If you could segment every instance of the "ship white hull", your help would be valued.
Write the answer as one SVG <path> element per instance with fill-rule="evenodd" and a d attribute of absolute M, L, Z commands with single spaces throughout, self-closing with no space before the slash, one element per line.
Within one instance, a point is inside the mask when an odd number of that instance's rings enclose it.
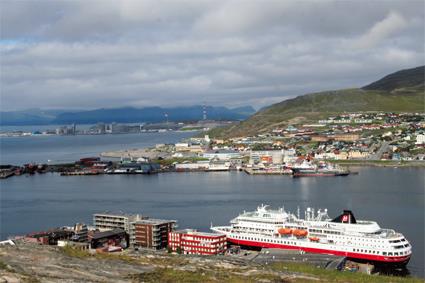
<path fill-rule="evenodd" d="M 221 229 L 211 229 L 217 232 L 227 234 L 227 241 L 232 244 L 249 247 L 266 248 L 272 248 L 293 250 L 297 250 L 310 253 L 328 254 L 333 255 L 340 256 L 372 262 L 375 262 L 383 264 L 390 264 L 400 266 L 404 266 L 410 261 L 410 255 L 400 256 L 386 256 L 354 252 L 352 247 L 340 246 L 314 242 L 309 240 L 306 238 L 301 240 L 294 238 L 263 237 L 259 240 L 250 240 L 240 239 L 243 238 L 252 237 L 252 235 L 244 234 L 236 235 L 232 233 L 227 233 Z"/>

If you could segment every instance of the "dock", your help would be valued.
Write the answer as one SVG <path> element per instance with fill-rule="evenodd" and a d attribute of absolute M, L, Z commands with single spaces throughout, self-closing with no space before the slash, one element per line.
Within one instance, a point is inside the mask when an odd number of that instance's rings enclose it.
<path fill-rule="evenodd" d="M 300 251 L 293 250 L 271 249 L 263 249 L 258 254 L 257 256 L 252 259 L 252 261 L 262 264 L 268 264 L 274 262 L 285 262 L 306 263 L 321 267 L 322 268 L 333 269 L 337 269 L 342 267 L 345 261 L 345 257 L 338 256 L 325 254 L 307 253 Z"/>
<path fill-rule="evenodd" d="M 5 172 L 0 172 L 0 179 L 5 179 L 11 177 L 15 175 L 15 173 L 11 171 L 3 171 Z"/>
<path fill-rule="evenodd" d="M 71 172 L 61 172 L 60 175 L 63 176 L 78 176 L 93 175 L 97 175 L 101 174 L 99 172 L 83 171 L 75 171 Z"/>
<path fill-rule="evenodd" d="M 244 172 L 250 175 L 292 175 L 292 171 L 290 172 L 286 170 L 282 169 L 272 170 L 259 170 L 257 169 L 255 170 L 251 168 L 243 168 Z"/>

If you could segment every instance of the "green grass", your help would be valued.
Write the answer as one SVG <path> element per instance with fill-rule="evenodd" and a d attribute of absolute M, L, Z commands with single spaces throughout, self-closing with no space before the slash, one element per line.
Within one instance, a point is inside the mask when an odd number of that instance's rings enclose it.
<path fill-rule="evenodd" d="M 180 128 L 179 131 L 196 131 L 201 130 L 204 128 L 202 127 L 187 127 L 185 128 Z"/>
<path fill-rule="evenodd" d="M 308 264 L 298 263 L 274 263 L 269 266 L 274 270 L 279 271 L 286 271 L 297 272 L 314 276 L 318 277 L 323 282 L 345 282 L 349 283 L 351 282 L 356 283 L 360 282 L 375 283 L 387 282 L 402 283 L 414 283 L 425 282 L 421 279 L 410 277 L 397 277 L 393 276 L 373 275 L 369 275 L 361 273 L 355 273 L 344 271 L 344 272 L 333 270 L 328 270 L 316 267 Z M 313 282 L 310 280 L 306 280 L 306 282 Z"/>
<path fill-rule="evenodd" d="M 129 279 L 136 282 L 156 282 L 171 283 L 182 282 L 191 283 L 203 282 L 207 283 L 212 282 L 243 283 L 250 282 L 261 282 L 263 279 L 267 282 L 284 282 L 279 276 L 271 274 L 263 274 L 246 276 L 242 274 L 236 274 L 223 270 L 216 271 L 210 270 L 199 270 L 193 271 L 179 270 L 167 268 L 158 268 L 151 272 L 130 275 Z"/>
<path fill-rule="evenodd" d="M 238 125 L 234 125 L 217 131 L 212 131 L 208 133 L 213 137 L 234 137 L 251 135 L 263 132 L 267 132 L 276 127 L 283 127 L 292 124 L 316 122 L 321 119 L 347 112 L 371 112 L 375 111 L 394 112 L 423 112 L 425 106 L 423 88 L 414 89 L 408 94 L 395 94 L 383 91 L 356 89 L 346 89 L 309 94 L 280 102 L 258 112 Z M 297 117 L 298 119 L 292 120 Z"/>
<path fill-rule="evenodd" d="M 61 249 L 61 250 L 64 254 L 69 256 L 83 259 L 86 258 L 93 258 L 111 260 L 119 260 L 124 261 L 130 263 L 139 263 L 140 261 L 130 256 L 124 254 L 118 253 L 120 254 L 108 253 L 96 253 L 92 254 L 87 251 L 88 250 L 83 250 L 70 246 L 66 246 L 62 248 Z"/>
<path fill-rule="evenodd" d="M 219 282 L 241 283 L 248 282 L 259 282 L 263 281 L 270 282 L 348 282 L 346 283 L 363 282 L 371 283 L 380 282 L 409 283 L 424 282 L 422 279 L 410 277 L 399 277 L 376 275 L 370 275 L 359 273 L 353 273 L 346 271 L 342 272 L 334 270 L 327 270 L 303 263 L 287 263 L 280 262 L 271 264 L 260 268 L 254 267 L 258 272 L 248 275 L 243 272 L 247 270 L 240 268 L 226 269 L 218 267 L 203 265 L 195 270 L 182 270 L 178 268 L 190 265 L 190 262 L 183 256 L 173 256 L 169 255 L 153 257 L 134 257 L 124 254 L 97 254 L 93 255 L 85 251 L 79 250 L 72 247 L 64 247 L 62 250 L 66 255 L 81 258 L 90 258 L 106 260 L 119 260 L 127 262 L 130 264 L 146 264 L 153 265 L 157 267 L 154 271 L 150 272 L 131 274 L 127 278 L 134 282 Z M 4 269 L 8 266 L 0 261 L 0 269 Z M 292 274 L 296 274 L 296 277 L 291 278 Z M 278 274 L 284 274 L 284 279 Z"/>
<path fill-rule="evenodd" d="M 4 262 L 0 260 L 0 270 L 3 270 L 9 272 L 15 272 L 15 270 L 9 266 L 9 265 Z"/>

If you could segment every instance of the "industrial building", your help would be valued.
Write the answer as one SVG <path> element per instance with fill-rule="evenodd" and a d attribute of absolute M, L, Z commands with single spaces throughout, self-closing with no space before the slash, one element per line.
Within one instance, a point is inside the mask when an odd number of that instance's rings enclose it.
<path fill-rule="evenodd" d="M 90 247 L 93 249 L 99 249 L 106 248 L 110 251 L 126 248 L 128 247 L 129 239 L 128 234 L 122 229 L 119 228 L 115 229 L 102 232 L 96 232 L 91 236 L 90 243 Z"/>
<path fill-rule="evenodd" d="M 222 234 L 198 232 L 192 229 L 187 229 L 183 230 L 169 232 L 168 241 L 168 247 L 171 251 L 180 253 L 185 254 L 212 255 L 221 254 L 225 252 L 227 247 L 226 240 L 226 236 Z"/>

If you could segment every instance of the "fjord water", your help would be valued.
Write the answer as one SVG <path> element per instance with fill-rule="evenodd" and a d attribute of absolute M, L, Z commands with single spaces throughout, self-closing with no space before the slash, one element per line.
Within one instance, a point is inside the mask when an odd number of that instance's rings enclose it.
<path fill-rule="evenodd" d="M 103 151 L 107 151 L 147 147 L 162 143 L 174 143 L 188 137 L 193 136 L 194 132 L 164 132 L 160 133 L 147 133 L 129 134 L 101 135 L 51 136 L 43 136 L 43 135 L 19 137 L 0 137 L 0 164 L 7 164 L 20 165 L 31 162 L 40 163 L 58 163 L 73 162 L 82 157 L 97 156 Z M 29 127 L 16 127 L 24 132 Z"/>
<path fill-rule="evenodd" d="M 300 207 L 302 217 L 305 207 L 327 208 L 331 218 L 339 215 L 343 209 L 351 209 L 357 219 L 375 220 L 382 228 L 391 228 L 404 234 L 413 245 L 413 255 L 408 267 L 409 271 L 416 276 L 424 276 L 424 169 L 412 168 L 385 168 L 363 167 L 354 169 L 360 174 L 343 177 L 292 178 L 288 176 L 253 176 L 240 172 L 188 173 L 166 173 L 155 175 L 133 175 L 77 176 L 63 177 L 53 174 L 14 177 L 0 181 L 0 222 L 1 238 L 5 239 L 10 235 L 17 235 L 80 222 L 92 224 L 92 213 L 107 211 L 122 211 L 132 213 L 140 213 L 153 217 L 178 220 L 180 228 L 196 228 L 202 231 L 208 231 L 211 224 L 218 225 L 227 225 L 229 220 L 245 210 L 253 210 L 262 203 L 278 208 L 284 205 L 286 210 L 294 212 Z M 150 142 L 139 141 L 146 144 Z"/>

